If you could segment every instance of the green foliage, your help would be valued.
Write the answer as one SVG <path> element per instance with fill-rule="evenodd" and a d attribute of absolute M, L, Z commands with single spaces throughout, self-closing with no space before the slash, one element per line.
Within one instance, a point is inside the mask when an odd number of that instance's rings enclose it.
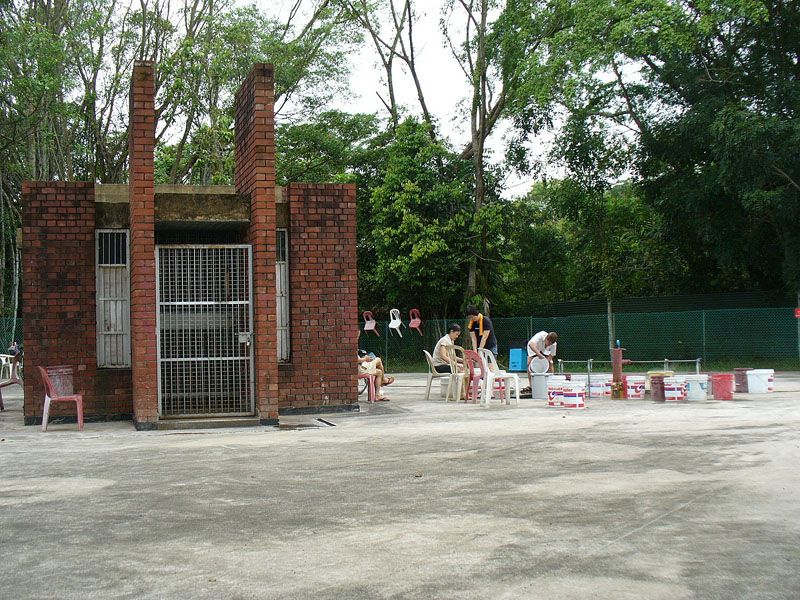
<path fill-rule="evenodd" d="M 373 253 L 372 271 L 362 274 L 361 284 L 369 287 L 391 306 L 408 307 L 415 305 L 427 314 L 447 315 L 460 306 L 463 295 L 465 260 L 471 254 L 464 234 L 471 219 L 472 204 L 468 185 L 469 165 L 457 159 L 454 154 L 430 139 L 427 126 L 409 118 L 398 127 L 394 139 L 387 148 L 386 163 L 381 184 L 374 188 L 369 200 L 369 222 L 372 229 L 361 233 L 369 239 L 369 251 Z"/>

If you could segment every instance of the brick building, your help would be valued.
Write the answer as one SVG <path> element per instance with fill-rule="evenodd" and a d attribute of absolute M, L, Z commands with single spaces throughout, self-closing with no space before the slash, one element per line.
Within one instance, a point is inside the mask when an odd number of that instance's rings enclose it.
<path fill-rule="evenodd" d="M 44 394 L 35 366 L 72 365 L 75 390 L 83 392 L 86 420 L 132 419 L 138 429 L 166 428 L 197 420 L 236 424 L 276 424 L 280 414 L 357 409 L 355 356 L 357 341 L 355 186 L 330 184 L 293 184 L 281 189 L 275 183 L 274 79 L 272 65 L 257 63 L 235 97 L 235 186 L 154 186 L 155 111 L 152 62 L 138 62 L 134 68 L 130 94 L 129 185 L 107 185 L 79 182 L 25 182 L 23 189 L 23 286 L 26 368 L 24 416 L 26 424 L 40 424 Z M 55 407 L 51 415 L 74 415 L 74 409 Z"/>

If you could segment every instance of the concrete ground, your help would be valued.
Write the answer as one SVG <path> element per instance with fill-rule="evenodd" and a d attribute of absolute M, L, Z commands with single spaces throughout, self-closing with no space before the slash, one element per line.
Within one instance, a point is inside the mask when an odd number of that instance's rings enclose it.
<path fill-rule="evenodd" d="M 595 400 L 582 412 L 545 408 L 542 401 L 524 400 L 521 407 L 467 405 L 424 400 L 424 375 L 400 375 L 391 389 L 392 401 L 366 407 L 362 415 L 326 415 L 329 427 L 309 416 L 282 419 L 295 429 L 260 428 L 169 432 L 135 432 L 129 423 L 88 424 L 82 434 L 72 425 L 56 425 L 47 433 L 22 425 L 21 397 L 4 389 L 8 409 L 0 418 L 0 598 L 27 599 L 295 598 L 336 599 L 386 598 L 663 599 L 800 599 L 800 374 L 778 374 L 774 395 L 739 395 L 735 401 L 668 405 L 642 401 Z"/>

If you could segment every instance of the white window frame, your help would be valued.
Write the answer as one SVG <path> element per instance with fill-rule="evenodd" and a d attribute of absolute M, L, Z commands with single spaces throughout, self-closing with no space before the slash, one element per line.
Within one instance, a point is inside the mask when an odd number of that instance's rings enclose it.
<path fill-rule="evenodd" d="M 290 318 L 290 301 L 289 256 L 289 242 L 288 229 L 279 227 L 276 231 L 276 326 L 278 362 L 289 362 L 291 357 Z"/>
<path fill-rule="evenodd" d="M 95 231 L 96 271 L 96 326 L 97 336 L 96 343 L 98 368 L 129 368 L 131 364 L 130 290 L 130 235 L 128 229 L 99 229 Z M 124 234 L 124 242 L 121 247 L 124 252 L 124 263 L 107 264 L 101 263 L 101 242 L 104 234 Z M 105 317 L 111 310 L 114 316 L 110 324 Z M 111 338 L 117 338 L 113 343 L 114 350 L 111 351 Z M 112 295 L 106 295 L 110 286 Z"/>

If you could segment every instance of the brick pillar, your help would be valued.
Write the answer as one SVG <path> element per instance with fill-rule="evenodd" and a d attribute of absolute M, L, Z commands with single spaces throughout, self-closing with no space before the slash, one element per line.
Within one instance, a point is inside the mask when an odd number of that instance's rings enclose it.
<path fill-rule="evenodd" d="M 278 417 L 278 382 L 275 273 L 275 247 L 276 233 L 274 97 L 274 71 L 272 65 L 260 63 L 255 65 L 237 93 L 235 99 L 235 184 L 237 192 L 250 196 L 250 223 L 248 237 L 253 249 L 253 332 L 256 409 L 262 424 L 276 424 Z"/>
<path fill-rule="evenodd" d="M 324 184 L 292 183 L 287 187 L 290 229 L 290 306 L 291 364 L 282 367 L 280 414 L 291 414 L 326 411 L 357 410 L 356 375 L 356 356 L 359 331 L 357 311 L 356 190 L 354 184 Z M 320 353 L 324 354 L 324 360 L 320 360 Z"/>
<path fill-rule="evenodd" d="M 151 61 L 137 61 L 134 66 L 130 92 L 129 129 L 129 191 L 131 268 L 131 303 L 132 380 L 134 421 L 137 429 L 151 429 L 158 419 L 157 378 L 157 347 L 155 284 L 156 284 L 154 230 L 155 215 L 154 184 L 155 111 L 154 102 L 154 67 Z"/>
<path fill-rule="evenodd" d="M 107 406 L 98 402 L 94 387 L 96 376 L 95 217 L 94 184 L 90 182 L 24 182 L 22 187 L 23 203 L 23 234 L 22 249 L 23 263 L 22 314 L 24 323 L 25 379 L 24 421 L 27 426 L 42 423 L 44 391 L 36 366 L 70 365 L 74 370 L 73 388 L 83 395 L 86 420 L 108 413 Z M 55 404 L 50 412 L 52 417 L 76 415 L 74 405 Z"/>

